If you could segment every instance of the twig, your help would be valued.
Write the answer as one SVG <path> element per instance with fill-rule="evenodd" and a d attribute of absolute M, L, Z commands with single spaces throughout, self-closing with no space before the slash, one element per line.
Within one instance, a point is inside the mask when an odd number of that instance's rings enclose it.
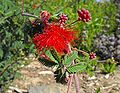
<path fill-rule="evenodd" d="M 22 13 L 22 16 L 26 16 L 35 18 L 40 19 L 38 16 L 27 13 Z"/>
<path fill-rule="evenodd" d="M 35 18 L 40 19 L 38 16 L 27 13 L 24 13 L 24 0 L 22 0 L 22 16 L 26 16 Z"/>
<path fill-rule="evenodd" d="M 76 73 L 73 75 L 73 76 L 75 80 L 76 88 L 76 93 L 80 93 L 80 84 L 79 79 Z"/>
<path fill-rule="evenodd" d="M 72 48 L 72 50 L 75 50 L 84 54 L 90 55 L 88 53 L 82 50 L 80 50 L 76 48 Z"/>
<path fill-rule="evenodd" d="M 22 15 L 24 12 L 24 0 L 22 0 Z"/>
<path fill-rule="evenodd" d="M 67 93 L 70 93 L 70 90 L 73 79 L 73 74 L 70 74 L 70 77 L 67 85 L 68 85 Z"/>

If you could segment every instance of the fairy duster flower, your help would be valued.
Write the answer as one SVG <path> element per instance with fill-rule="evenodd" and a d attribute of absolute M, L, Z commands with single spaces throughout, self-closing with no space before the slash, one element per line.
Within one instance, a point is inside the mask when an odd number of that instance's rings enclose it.
<path fill-rule="evenodd" d="M 67 53 L 69 52 L 69 48 L 68 44 L 75 38 L 75 31 L 74 31 L 71 29 L 66 28 L 62 28 L 54 23 L 50 23 L 52 24 L 49 24 L 49 26 L 45 27 L 43 33 L 41 34 L 37 34 L 33 37 L 32 41 L 33 39 L 33 42 L 38 50 L 41 50 L 45 48 L 53 48 L 59 53 Z"/>

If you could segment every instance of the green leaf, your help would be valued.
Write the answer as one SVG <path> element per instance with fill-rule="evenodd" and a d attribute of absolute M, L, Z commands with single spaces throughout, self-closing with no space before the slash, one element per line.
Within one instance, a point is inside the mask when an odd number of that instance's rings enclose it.
<path fill-rule="evenodd" d="M 82 72 L 86 70 L 87 65 L 83 64 L 75 64 L 77 65 L 69 66 L 67 69 L 67 70 L 69 73 Z"/>
<path fill-rule="evenodd" d="M 78 57 L 78 52 L 77 51 L 73 51 L 70 55 L 65 55 L 65 60 L 63 64 L 66 65 L 70 65 L 70 63 Z"/>
<path fill-rule="evenodd" d="M 106 63 L 105 65 L 104 63 L 105 72 L 108 73 L 109 73 L 110 69 L 110 67 L 108 63 Z"/>
<path fill-rule="evenodd" d="M 12 11 L 10 11 L 6 13 L 5 16 L 8 17 L 12 16 L 14 12 Z"/>
<path fill-rule="evenodd" d="M 0 49 L 0 58 L 1 60 L 3 56 L 3 52 L 4 53 L 2 49 Z"/>
<path fill-rule="evenodd" d="M 39 58 L 39 61 L 43 64 L 50 63 L 53 62 L 45 58 Z"/>
<path fill-rule="evenodd" d="M 81 62 L 85 62 L 89 61 L 89 58 L 85 56 L 80 56 L 76 59 L 79 60 Z"/>
<path fill-rule="evenodd" d="M 47 50 L 46 52 L 45 50 L 45 54 L 54 62 L 57 63 L 60 62 L 55 59 L 50 51 L 51 50 Z"/>
<path fill-rule="evenodd" d="M 56 59 L 54 60 L 57 60 L 59 63 L 61 60 L 56 51 L 57 50 L 51 50 L 51 52 L 52 56 Z"/>
<path fill-rule="evenodd" d="M 23 42 L 21 41 L 16 41 L 12 44 L 12 48 L 17 49 L 22 49 L 23 47 Z"/>
<path fill-rule="evenodd" d="M 110 73 L 111 73 L 115 70 L 116 66 L 116 63 L 112 63 L 110 66 Z"/>

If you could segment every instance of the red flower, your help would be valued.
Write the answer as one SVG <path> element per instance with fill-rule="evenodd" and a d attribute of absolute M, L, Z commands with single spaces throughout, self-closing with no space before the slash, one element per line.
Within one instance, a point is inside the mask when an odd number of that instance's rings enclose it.
<path fill-rule="evenodd" d="M 90 20 L 91 20 L 90 14 L 88 10 L 83 9 L 81 10 L 76 11 L 78 12 L 78 17 L 79 15 L 78 19 L 79 21 L 88 22 Z"/>
<path fill-rule="evenodd" d="M 75 38 L 75 32 L 74 32 L 70 29 L 61 28 L 60 26 L 56 25 L 54 24 L 56 23 L 51 23 L 49 26 L 45 27 L 44 32 L 41 34 L 36 34 L 33 39 L 33 42 L 38 50 L 41 50 L 45 48 L 54 48 L 57 52 L 62 53 L 67 53 L 69 52 L 69 48 L 68 44 Z"/>

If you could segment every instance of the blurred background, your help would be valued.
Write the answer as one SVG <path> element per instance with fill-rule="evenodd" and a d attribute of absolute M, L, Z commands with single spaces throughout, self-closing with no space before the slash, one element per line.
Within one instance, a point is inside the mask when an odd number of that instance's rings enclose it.
<path fill-rule="evenodd" d="M 68 20 L 67 22 L 68 24 L 72 22 L 77 19 L 77 10 L 80 9 L 84 8 L 88 10 L 91 14 L 92 19 L 89 23 L 79 22 L 70 27 L 78 31 L 78 34 L 79 40 L 76 40 L 76 47 L 89 53 L 94 51 L 99 59 L 100 60 L 106 60 L 110 58 L 114 58 L 117 62 L 120 62 L 120 1 L 118 0 L 24 0 L 24 12 L 27 13 L 33 14 L 37 16 L 39 16 L 39 15 L 42 10 L 46 10 L 51 13 L 52 19 L 50 20 L 54 20 L 59 14 L 63 13 L 67 15 L 68 16 Z M 0 0 L 0 91 L 4 91 L 14 79 L 20 76 L 21 75 L 17 72 L 21 66 L 22 65 L 26 65 L 30 63 L 22 60 L 30 54 L 34 55 L 36 50 L 35 49 L 33 43 L 32 45 L 31 36 L 32 32 L 30 31 L 38 31 L 39 29 L 39 25 L 38 28 L 34 28 L 30 23 L 31 20 L 34 20 L 34 18 L 26 16 L 22 16 L 22 0 Z"/>

